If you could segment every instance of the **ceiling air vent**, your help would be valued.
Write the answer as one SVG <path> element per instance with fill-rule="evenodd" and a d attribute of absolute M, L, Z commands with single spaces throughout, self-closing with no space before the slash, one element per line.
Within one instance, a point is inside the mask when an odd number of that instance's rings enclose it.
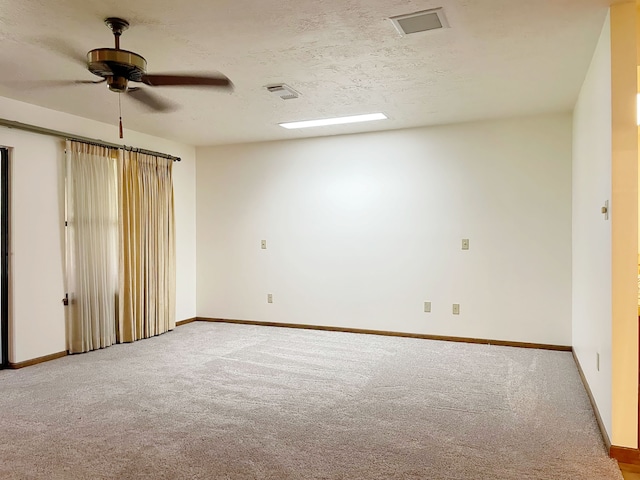
<path fill-rule="evenodd" d="M 281 99 L 286 100 L 298 98 L 299 96 L 298 92 L 297 92 L 290 87 L 285 84 L 279 84 L 275 85 L 269 85 L 265 87 L 268 91 L 274 94 L 279 96 Z"/>
<path fill-rule="evenodd" d="M 449 27 L 447 20 L 441 7 L 408 14 L 391 17 L 389 17 L 400 35 L 406 35 L 421 32 L 440 29 Z"/>

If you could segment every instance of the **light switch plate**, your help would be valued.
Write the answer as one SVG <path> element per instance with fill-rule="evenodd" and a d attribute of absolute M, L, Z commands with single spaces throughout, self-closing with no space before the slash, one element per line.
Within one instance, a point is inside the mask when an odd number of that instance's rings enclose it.
<path fill-rule="evenodd" d="M 266 240 L 261 240 L 261 249 L 265 249 L 267 248 L 267 244 Z"/>
<path fill-rule="evenodd" d="M 469 250 L 469 239 L 462 239 L 462 250 Z"/>
<path fill-rule="evenodd" d="M 431 302 L 424 302 L 424 312 L 426 313 L 430 313 L 431 311 Z"/>
<path fill-rule="evenodd" d="M 268 294 L 267 298 L 267 302 L 269 303 L 273 303 L 273 296 L 272 294 Z"/>
<path fill-rule="evenodd" d="M 452 310 L 453 314 L 458 315 L 460 314 L 460 304 L 453 304 L 453 306 Z"/>

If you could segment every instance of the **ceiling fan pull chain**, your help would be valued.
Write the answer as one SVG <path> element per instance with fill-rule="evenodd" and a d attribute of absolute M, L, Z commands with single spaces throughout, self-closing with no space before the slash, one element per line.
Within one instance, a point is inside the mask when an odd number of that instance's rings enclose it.
<path fill-rule="evenodd" d="M 123 137 L 122 115 L 121 104 L 121 95 L 122 94 L 118 93 L 119 113 L 119 138 L 122 139 Z"/>

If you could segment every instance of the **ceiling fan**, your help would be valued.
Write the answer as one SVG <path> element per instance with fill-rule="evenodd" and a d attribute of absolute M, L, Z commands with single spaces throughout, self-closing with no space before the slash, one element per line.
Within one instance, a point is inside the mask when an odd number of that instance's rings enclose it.
<path fill-rule="evenodd" d="M 173 105 L 154 95 L 145 89 L 129 86 L 129 82 L 141 83 L 151 87 L 172 86 L 180 86 L 211 87 L 233 89 L 231 81 L 225 75 L 190 75 L 168 74 L 146 74 L 147 63 L 144 57 L 134 52 L 120 49 L 120 37 L 130 24 L 122 18 L 110 17 L 103 20 L 113 33 L 115 41 L 115 48 L 100 48 L 89 51 L 86 56 L 86 60 L 81 60 L 91 73 L 103 79 L 96 81 L 75 81 L 74 84 L 95 84 L 106 83 L 110 90 L 119 94 L 124 93 L 154 111 L 163 112 L 171 110 Z M 123 138 L 122 116 L 120 112 L 119 137 Z M 67 54 L 71 52 L 62 52 Z"/>
<path fill-rule="evenodd" d="M 89 51 L 86 58 L 86 64 L 89 71 L 103 79 L 96 81 L 78 81 L 74 83 L 90 83 L 97 84 L 106 82 L 109 90 L 119 93 L 125 93 L 152 110 L 160 112 L 170 110 L 170 104 L 155 96 L 144 89 L 129 86 L 129 82 L 141 83 L 151 87 L 172 86 L 186 86 L 213 87 L 231 89 L 233 86 L 230 80 L 224 75 L 211 76 L 192 75 L 156 74 L 146 74 L 147 62 L 141 55 L 120 48 L 120 36 L 129 27 L 129 23 L 123 19 L 109 16 L 104 22 L 112 30 L 115 40 L 115 48 L 100 48 Z"/>

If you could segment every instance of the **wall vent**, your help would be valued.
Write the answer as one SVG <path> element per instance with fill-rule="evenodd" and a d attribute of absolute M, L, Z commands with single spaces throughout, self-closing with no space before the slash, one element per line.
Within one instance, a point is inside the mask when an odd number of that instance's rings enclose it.
<path fill-rule="evenodd" d="M 265 87 L 269 92 L 279 96 L 281 99 L 286 100 L 294 99 L 299 97 L 299 93 L 294 90 L 286 84 L 279 84 L 275 85 L 268 85 Z"/>
<path fill-rule="evenodd" d="M 388 18 L 394 25 L 397 30 L 402 36 L 426 31 L 448 28 L 449 24 L 441 7 Z"/>

